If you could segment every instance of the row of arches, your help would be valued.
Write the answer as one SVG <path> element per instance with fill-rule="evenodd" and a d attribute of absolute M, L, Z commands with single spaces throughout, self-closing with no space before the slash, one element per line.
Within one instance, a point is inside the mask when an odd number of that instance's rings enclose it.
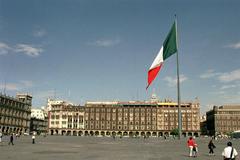
<path fill-rule="evenodd" d="M 119 136 L 136 137 L 140 136 L 145 137 L 143 136 L 152 137 L 160 137 L 165 135 L 166 136 L 170 136 L 170 132 L 165 131 L 167 132 L 148 131 L 108 131 L 90 130 L 85 130 L 87 131 L 82 130 L 78 131 L 74 130 L 55 130 L 51 129 L 49 134 L 51 135 L 55 135 L 78 136 Z M 199 133 L 197 132 L 183 132 L 182 135 L 186 137 L 187 136 L 194 136 L 198 137 L 199 135 Z"/>
<path fill-rule="evenodd" d="M 17 127 L 1 126 L 0 127 L 0 131 L 5 134 L 15 133 L 16 134 L 20 134 L 24 133 L 28 131 L 28 129 L 21 128 Z"/>

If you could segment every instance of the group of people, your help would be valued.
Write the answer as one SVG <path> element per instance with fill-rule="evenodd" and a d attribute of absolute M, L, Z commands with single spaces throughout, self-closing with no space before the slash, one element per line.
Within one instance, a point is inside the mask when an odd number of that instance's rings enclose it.
<path fill-rule="evenodd" d="M 198 150 L 197 145 L 197 144 L 194 137 L 190 137 L 187 142 L 187 143 L 189 150 L 189 157 L 196 157 L 197 155 Z"/>
<path fill-rule="evenodd" d="M 8 145 L 11 145 L 9 144 L 14 145 L 13 140 L 14 142 L 14 133 L 10 134 Z M 35 140 L 36 136 L 35 138 L 36 133 L 34 132 L 32 135 L 32 144 L 35 144 Z M 1 131 L 0 132 L 0 145 L 2 142 L 3 135 Z M 17 134 L 16 137 L 19 137 Z"/>
<path fill-rule="evenodd" d="M 236 158 L 238 154 L 235 148 L 233 147 L 232 146 L 232 142 L 228 142 L 227 145 L 227 147 L 225 147 L 222 153 L 223 159 L 226 160 L 235 160 L 235 158 Z M 187 143 L 189 150 L 189 157 L 196 157 L 198 152 L 198 149 L 196 141 L 195 142 L 195 137 L 190 137 L 187 142 Z M 209 155 L 214 155 L 214 148 L 216 148 L 216 146 L 214 144 L 212 139 L 211 139 L 208 144 L 209 151 Z"/>

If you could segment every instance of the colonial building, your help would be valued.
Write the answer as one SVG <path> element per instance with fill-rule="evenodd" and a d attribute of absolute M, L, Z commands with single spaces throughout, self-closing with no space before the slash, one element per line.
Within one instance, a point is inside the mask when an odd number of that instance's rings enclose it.
<path fill-rule="evenodd" d="M 32 108 L 31 111 L 31 118 L 34 118 L 44 120 L 45 118 L 46 116 L 47 118 L 47 114 L 44 109 L 45 108 L 39 109 L 41 108 Z"/>
<path fill-rule="evenodd" d="M 47 112 L 44 108 L 38 109 L 40 108 L 32 108 L 31 111 L 31 115 L 30 128 L 30 132 L 36 132 L 38 134 L 44 134 L 48 132 L 48 116 Z"/>
<path fill-rule="evenodd" d="M 48 131 L 48 120 L 46 119 L 38 119 L 34 117 L 32 117 L 30 121 L 30 133 L 33 133 L 34 132 L 38 134 L 38 135 L 42 134 L 46 134 Z"/>
<path fill-rule="evenodd" d="M 207 126 L 207 122 L 206 115 L 204 115 L 200 117 L 200 125 L 201 135 L 207 135 L 208 133 Z"/>
<path fill-rule="evenodd" d="M 208 111 L 206 115 L 207 115 L 207 128 L 210 135 L 228 134 L 234 131 L 240 130 L 240 105 L 225 105 L 221 106 L 214 106 L 212 110 Z"/>
<path fill-rule="evenodd" d="M 51 109 L 52 110 L 48 111 L 49 121 L 49 134 L 54 135 L 81 135 L 83 134 L 84 124 L 84 107 L 80 106 L 75 106 L 66 102 L 62 102 L 62 103 L 55 104 L 51 104 Z"/>
<path fill-rule="evenodd" d="M 32 100 L 32 96 L 31 96 L 27 94 L 18 94 L 17 93 L 16 98 L 0 94 L 0 130 L 4 133 L 12 133 L 12 132 L 21 134 L 27 132 L 29 132 L 30 122 L 31 110 Z"/>
<path fill-rule="evenodd" d="M 103 135 L 111 136 L 109 135 L 132 136 L 158 136 L 169 135 L 173 130 L 178 128 L 178 107 L 177 103 L 169 102 L 161 102 L 153 101 L 145 102 L 133 101 L 128 102 L 87 102 L 85 105 L 85 120 L 84 135 Z M 198 136 L 200 133 L 200 113 L 199 102 L 198 101 L 191 103 L 181 103 L 182 121 L 182 132 L 184 136 L 189 135 L 193 135 Z"/>

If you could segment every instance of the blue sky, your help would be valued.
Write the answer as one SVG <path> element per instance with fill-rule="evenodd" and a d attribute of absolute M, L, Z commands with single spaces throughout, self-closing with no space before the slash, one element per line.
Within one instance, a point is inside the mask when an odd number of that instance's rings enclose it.
<path fill-rule="evenodd" d="M 235 0 L 189 1 L 132 0 L 50 0 L 46 1 L 34 0 L 0 0 L 0 89 L 2 93 L 6 85 L 6 94 L 14 96 L 16 92 L 27 92 L 33 95 L 33 105 L 39 107 L 46 104 L 46 98 L 55 96 L 61 99 L 68 100 L 78 104 L 83 104 L 87 101 L 93 101 L 118 100 L 122 101 L 135 100 L 148 100 L 154 91 L 161 100 L 168 99 L 176 100 L 176 55 L 171 56 L 165 63 L 158 76 L 146 92 L 145 88 L 147 83 L 147 71 L 158 52 L 174 20 L 174 13 L 178 18 L 179 53 L 181 82 L 181 101 L 191 101 L 198 97 L 200 101 L 202 112 L 207 110 L 213 105 L 219 105 L 233 103 L 240 103 L 240 34 L 239 30 L 240 24 L 239 18 L 240 14 L 240 1 Z"/>

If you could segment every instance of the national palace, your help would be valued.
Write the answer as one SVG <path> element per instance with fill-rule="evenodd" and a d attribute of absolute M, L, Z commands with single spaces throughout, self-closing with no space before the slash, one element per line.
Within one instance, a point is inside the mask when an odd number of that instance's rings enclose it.
<path fill-rule="evenodd" d="M 170 135 L 171 131 L 178 128 L 178 104 L 170 101 L 159 102 L 161 101 L 134 101 L 122 102 L 114 101 L 112 102 L 86 102 L 85 106 L 75 106 L 64 102 L 51 105 L 49 113 L 49 134 L 54 135 L 75 135 L 82 136 L 80 135 L 111 136 L 157 136 Z M 195 101 L 181 104 L 182 122 L 182 134 L 185 136 L 193 135 L 198 136 L 200 135 L 200 109 L 198 100 Z"/>

